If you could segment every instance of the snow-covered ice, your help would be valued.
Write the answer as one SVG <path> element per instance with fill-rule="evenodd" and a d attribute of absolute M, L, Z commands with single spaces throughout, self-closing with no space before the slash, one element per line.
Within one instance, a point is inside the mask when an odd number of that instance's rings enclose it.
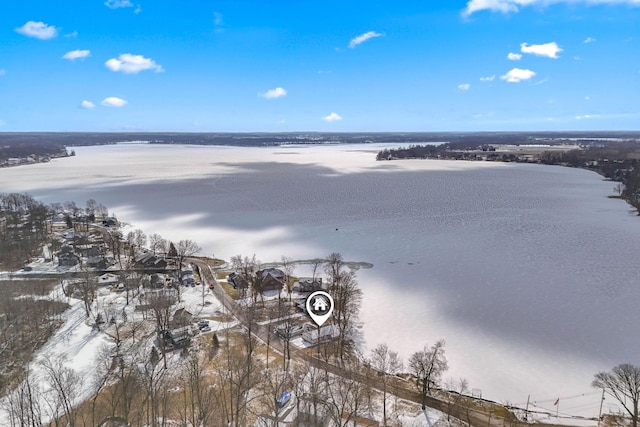
<path fill-rule="evenodd" d="M 481 389 L 483 397 L 524 406 L 530 394 L 532 403 L 560 400 L 559 414 L 598 415 L 600 392 L 589 387 L 594 373 L 624 362 L 637 363 L 640 344 L 632 339 L 640 314 L 636 309 L 638 268 L 629 256 L 640 251 L 640 221 L 623 201 L 608 199 L 614 185 L 589 171 L 550 166 L 495 163 L 418 160 L 375 162 L 375 154 L 383 145 L 374 145 L 252 148 L 136 145 L 77 147 L 75 157 L 28 166 L 0 170 L 3 191 L 26 191 L 46 202 L 73 200 L 81 205 L 90 197 L 108 206 L 120 219 L 144 230 L 173 240 L 194 239 L 204 248 L 205 254 L 228 259 L 235 254 L 255 255 L 264 262 L 279 261 L 282 255 L 295 259 L 319 258 L 336 251 L 347 260 L 373 263 L 373 268 L 358 270 L 358 280 L 364 292 L 362 315 L 366 344 L 370 348 L 385 341 L 405 358 L 425 344 L 444 337 L 450 368 L 447 376 L 468 378 L 471 388 Z M 605 400 L 605 412 L 614 407 L 614 401 Z"/>

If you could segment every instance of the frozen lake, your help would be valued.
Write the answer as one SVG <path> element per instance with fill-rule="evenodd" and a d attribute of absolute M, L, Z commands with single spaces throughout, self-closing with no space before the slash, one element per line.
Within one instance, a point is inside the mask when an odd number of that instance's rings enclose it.
<path fill-rule="evenodd" d="M 74 148 L 78 156 L 31 166 L 0 169 L 0 192 L 28 192 L 44 202 L 75 201 L 80 207 L 91 197 L 106 205 L 123 221 L 173 240 L 193 238 L 210 254 L 227 259 L 234 254 L 255 255 L 264 262 L 279 260 L 283 255 L 295 259 L 322 257 L 340 251 L 346 260 L 372 263 L 374 268 L 358 271 L 358 280 L 364 293 L 362 317 L 367 348 L 385 341 L 405 358 L 422 347 L 444 337 L 450 369 L 446 377 L 467 378 L 472 388 L 481 389 L 484 398 L 524 405 L 529 394 L 536 410 L 597 417 L 601 393 L 589 387 L 594 373 L 624 362 L 637 364 L 640 345 L 636 337 L 640 291 L 635 254 L 640 253 L 640 220 L 623 201 L 606 198 L 613 193 L 613 185 L 592 172 L 552 166 L 418 160 L 375 162 L 375 153 L 385 145 L 318 146 L 261 148 L 127 145 Z M 607 397 L 605 411 L 616 409 Z M 552 406 L 560 397 L 560 407 Z"/>

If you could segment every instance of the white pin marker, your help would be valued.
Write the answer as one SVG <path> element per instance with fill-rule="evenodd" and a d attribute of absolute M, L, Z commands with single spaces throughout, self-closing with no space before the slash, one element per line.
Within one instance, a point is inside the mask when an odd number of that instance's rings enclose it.
<path fill-rule="evenodd" d="M 326 292 L 322 291 L 315 291 L 306 299 L 306 308 L 308 313 L 311 318 L 319 327 L 323 325 L 333 312 L 334 306 L 333 298 Z"/>

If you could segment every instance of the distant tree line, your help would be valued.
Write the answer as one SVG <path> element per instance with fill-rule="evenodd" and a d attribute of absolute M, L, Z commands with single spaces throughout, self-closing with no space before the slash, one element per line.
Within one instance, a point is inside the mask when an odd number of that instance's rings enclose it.
<path fill-rule="evenodd" d="M 10 166 L 18 163 L 12 163 L 11 159 L 19 159 L 24 160 L 19 163 L 33 163 L 47 161 L 53 158 L 66 157 L 74 155 L 74 151 L 68 152 L 66 147 L 55 144 L 29 143 L 19 143 L 10 145 L 0 146 L 0 166 Z"/>
<path fill-rule="evenodd" d="M 275 146 L 292 143 L 301 144 L 405 143 L 415 145 L 447 142 L 449 149 L 468 149 L 487 144 L 530 144 L 542 139 L 545 143 L 554 144 L 556 140 L 571 138 L 578 140 L 582 138 L 623 138 L 636 139 L 640 138 L 640 132 L 541 132 L 533 133 L 511 132 L 471 132 L 467 133 L 447 132 L 361 132 L 339 133 L 312 132 L 270 133 L 232 133 L 228 132 L 200 133 L 158 132 L 119 132 L 115 133 L 89 132 L 2 132 L 0 136 L 0 161 L 6 158 L 28 156 L 32 154 L 53 156 L 65 152 L 66 147 L 101 145 L 113 144 L 119 142 L 143 141 L 158 144 L 230 145 L 235 146 Z"/>

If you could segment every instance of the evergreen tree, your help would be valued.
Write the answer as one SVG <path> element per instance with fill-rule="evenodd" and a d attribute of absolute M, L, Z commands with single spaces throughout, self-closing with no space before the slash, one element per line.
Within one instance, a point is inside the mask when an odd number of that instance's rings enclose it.
<path fill-rule="evenodd" d="M 218 350 L 219 352 L 220 345 L 217 333 L 214 332 L 212 339 L 212 351 L 213 355 L 217 354 Z"/>
<path fill-rule="evenodd" d="M 178 253 L 176 248 L 173 242 L 170 242 L 169 246 L 168 257 L 174 257 L 174 258 L 178 256 Z"/>
<path fill-rule="evenodd" d="M 150 357 L 150 362 L 153 366 L 157 365 L 160 359 L 158 351 L 156 347 L 154 347 L 156 346 L 152 347 Z"/>

